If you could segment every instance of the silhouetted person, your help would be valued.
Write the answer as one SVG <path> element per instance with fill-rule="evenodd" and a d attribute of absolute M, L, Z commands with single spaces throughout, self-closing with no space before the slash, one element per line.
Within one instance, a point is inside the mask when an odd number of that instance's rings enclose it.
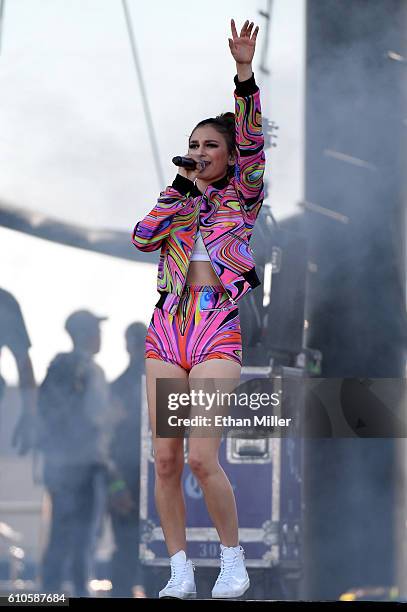
<path fill-rule="evenodd" d="M 136 322 L 130 325 L 125 331 L 126 347 L 131 358 L 128 367 L 118 379 L 111 383 L 111 395 L 115 416 L 115 421 L 110 446 L 110 455 L 121 477 L 117 482 L 112 484 L 113 491 L 123 491 L 122 499 L 113 494 L 109 495 L 109 503 L 115 547 L 111 562 L 112 597 L 131 597 L 138 592 L 142 597 L 144 581 L 143 567 L 139 560 L 139 507 L 140 485 L 140 435 L 141 413 L 141 376 L 144 371 L 144 345 L 147 329 L 144 324 Z M 127 500 L 124 492 L 127 491 Z"/>
<path fill-rule="evenodd" d="M 16 299 L 7 291 L 0 289 L 0 357 L 2 347 L 6 346 L 12 353 L 15 359 L 18 372 L 22 411 L 13 434 L 12 443 L 20 455 L 24 455 L 34 447 L 35 441 L 36 393 L 36 387 L 31 360 L 29 354 L 31 343 L 26 328 L 20 307 Z M 0 376 L 0 401 L 5 389 L 5 380 Z"/>
<path fill-rule="evenodd" d="M 51 498 L 52 512 L 48 544 L 42 560 L 42 587 L 45 592 L 61 592 L 63 579 L 70 578 L 74 588 L 73 596 L 85 596 L 89 594 L 87 586 L 91 571 L 95 544 L 104 510 L 104 493 L 106 485 L 108 437 L 107 433 L 109 401 L 108 387 L 103 370 L 94 360 L 94 355 L 100 351 L 101 340 L 99 323 L 106 317 L 97 317 L 87 310 L 75 311 L 68 317 L 65 327 L 73 342 L 73 351 L 66 353 L 58 353 L 51 363 L 39 391 L 39 414 L 42 427 L 40 442 L 44 455 L 44 483 Z"/>

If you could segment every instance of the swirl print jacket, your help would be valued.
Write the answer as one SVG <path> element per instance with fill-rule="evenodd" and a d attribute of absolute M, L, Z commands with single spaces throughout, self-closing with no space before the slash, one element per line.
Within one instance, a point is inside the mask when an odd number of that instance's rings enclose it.
<path fill-rule="evenodd" d="M 202 195 L 193 182 L 178 174 L 172 184 L 162 191 L 156 205 L 134 228 L 132 242 L 139 250 L 149 252 L 161 248 L 158 268 L 157 291 L 162 295 L 155 306 L 175 315 L 185 285 L 189 263 L 198 226 L 214 270 L 229 297 L 230 303 L 235 304 L 252 289 L 261 284 L 256 272 L 253 252 L 249 245 L 252 232 L 264 198 L 264 187 L 263 180 L 265 161 L 259 89 L 252 75 L 248 80 L 239 82 L 236 74 L 234 81 L 236 152 L 235 175 L 230 179 L 225 177 L 208 186 Z"/>

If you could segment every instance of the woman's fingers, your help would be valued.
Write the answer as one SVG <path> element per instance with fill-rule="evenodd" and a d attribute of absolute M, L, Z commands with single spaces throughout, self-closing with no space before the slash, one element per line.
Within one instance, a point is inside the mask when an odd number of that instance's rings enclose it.
<path fill-rule="evenodd" d="M 251 40 L 255 42 L 256 40 L 259 29 L 259 25 L 258 27 L 257 25 L 253 33 Z"/>
<path fill-rule="evenodd" d="M 257 25 L 253 31 L 254 26 L 254 22 L 249 22 L 249 20 L 246 20 L 242 27 L 241 31 L 239 36 L 237 31 L 234 19 L 231 19 L 231 28 L 233 39 L 228 39 L 231 50 L 235 41 L 240 38 L 247 37 L 253 42 L 257 41 L 256 40 L 259 29 Z"/>
<path fill-rule="evenodd" d="M 248 37 L 252 39 L 250 40 L 255 40 L 257 36 L 259 30 L 259 26 L 255 26 L 254 32 L 253 30 L 254 26 L 254 22 L 250 22 L 249 20 L 246 20 L 241 29 L 240 35 L 238 34 L 235 23 L 234 19 L 231 19 L 231 29 L 234 42 L 236 38 L 243 37 Z"/>
<path fill-rule="evenodd" d="M 249 20 L 246 20 L 243 26 L 242 27 L 240 35 L 241 37 L 245 36 L 245 34 L 247 29 L 248 23 L 249 25 Z"/>
<path fill-rule="evenodd" d="M 238 34 L 236 28 L 235 23 L 233 19 L 231 19 L 231 28 L 233 39 L 238 38 Z"/>

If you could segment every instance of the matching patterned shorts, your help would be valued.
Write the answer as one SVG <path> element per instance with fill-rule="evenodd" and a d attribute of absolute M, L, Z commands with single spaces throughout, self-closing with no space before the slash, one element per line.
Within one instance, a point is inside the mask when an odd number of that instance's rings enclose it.
<path fill-rule="evenodd" d="M 180 366 L 189 372 L 195 364 L 211 359 L 219 358 L 232 360 L 242 365 L 242 347 L 240 321 L 238 306 L 231 303 L 222 285 L 186 285 L 183 291 L 176 314 L 172 314 L 155 307 L 147 332 L 145 344 L 145 358 L 152 358 L 166 361 Z"/>

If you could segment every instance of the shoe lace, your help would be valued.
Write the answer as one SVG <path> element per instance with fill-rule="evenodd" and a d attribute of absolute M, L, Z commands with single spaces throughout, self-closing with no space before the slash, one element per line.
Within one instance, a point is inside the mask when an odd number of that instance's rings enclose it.
<path fill-rule="evenodd" d="M 217 581 L 218 583 L 223 582 L 227 582 L 236 564 L 238 556 L 236 553 L 233 557 L 225 557 L 222 549 L 220 556 L 221 560 L 221 569 Z"/>
<path fill-rule="evenodd" d="M 186 562 L 183 566 L 172 563 L 171 566 L 171 576 L 166 586 L 170 586 L 179 581 L 184 577 L 187 568 L 187 564 Z"/>

